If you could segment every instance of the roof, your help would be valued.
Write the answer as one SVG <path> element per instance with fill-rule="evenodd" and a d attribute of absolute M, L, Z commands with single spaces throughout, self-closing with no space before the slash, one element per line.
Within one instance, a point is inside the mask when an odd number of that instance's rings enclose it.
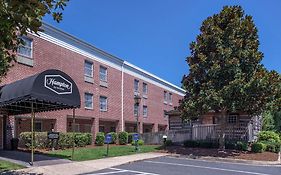
<path fill-rule="evenodd" d="M 175 92 L 182 96 L 186 95 L 185 94 L 185 90 L 159 77 L 140 68 L 120 58 L 106 52 L 84 41 L 50 25 L 43 22 L 42 28 L 44 32 L 39 33 L 41 38 L 57 44 L 61 46 L 79 53 L 91 58 L 96 59 L 103 63 L 111 66 L 120 70 L 121 70 L 121 67 L 124 67 L 126 73 L 132 74 L 147 81 L 147 80 L 151 80 L 154 84 L 158 85 L 162 85 L 163 87 L 167 89 Z"/>
<path fill-rule="evenodd" d="M 47 70 L 29 77 L 22 79 L 6 85 L 2 86 L 0 92 L 0 111 L 5 114 L 12 115 L 31 113 L 31 107 L 33 104 L 34 112 L 42 112 L 46 111 L 63 109 L 78 108 L 80 107 L 80 95 L 77 87 L 74 81 L 66 74 L 58 70 L 50 69 L 52 70 Z"/>

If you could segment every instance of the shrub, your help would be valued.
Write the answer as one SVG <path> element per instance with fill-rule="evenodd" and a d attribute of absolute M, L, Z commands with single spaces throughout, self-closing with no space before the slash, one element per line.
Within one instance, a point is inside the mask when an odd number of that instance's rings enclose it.
<path fill-rule="evenodd" d="M 166 140 L 164 147 L 165 146 L 172 146 L 173 144 L 172 140 Z"/>
<path fill-rule="evenodd" d="M 62 149 L 69 148 L 73 146 L 73 136 L 74 136 L 75 146 L 82 147 L 91 144 L 92 135 L 89 133 L 73 133 L 75 134 L 71 133 L 59 133 L 59 139 L 56 145 L 56 147 Z M 35 138 L 34 147 L 38 149 L 44 149 L 51 148 L 52 141 L 47 138 L 47 132 L 35 132 Z M 31 147 L 31 132 L 22 132 L 19 137 L 20 145 L 24 145 L 26 148 L 30 149 Z"/>
<path fill-rule="evenodd" d="M 237 143 L 235 142 L 226 142 L 225 145 L 225 149 L 234 149 L 232 150 L 237 149 Z"/>
<path fill-rule="evenodd" d="M 116 144 L 117 140 L 117 133 L 115 132 L 110 132 L 109 135 L 110 133 L 112 137 L 112 141 L 111 144 Z"/>
<path fill-rule="evenodd" d="M 248 144 L 245 142 L 238 141 L 236 144 L 236 148 L 234 149 L 245 151 L 249 150 L 248 149 Z"/>
<path fill-rule="evenodd" d="M 126 132 L 120 132 L 118 135 L 119 144 L 122 145 L 124 145 L 128 143 L 128 133 Z"/>
<path fill-rule="evenodd" d="M 271 142 L 267 142 L 263 141 L 262 143 L 266 145 L 266 150 L 265 148 L 266 151 L 278 153 L 280 150 L 280 148 L 281 144 L 279 143 Z"/>
<path fill-rule="evenodd" d="M 132 143 L 133 139 L 133 135 L 138 133 L 128 133 L 128 143 Z"/>
<path fill-rule="evenodd" d="M 266 147 L 266 145 L 260 142 L 255 142 L 257 143 L 253 143 L 251 146 L 251 151 L 255 153 L 261 153 L 265 151 Z"/>
<path fill-rule="evenodd" d="M 139 141 L 138 139 L 138 145 L 140 146 L 144 145 L 144 141 L 140 139 Z M 133 141 L 131 142 L 132 146 L 135 146 L 135 141 Z"/>
<path fill-rule="evenodd" d="M 195 147 L 199 147 L 199 141 L 189 140 L 185 140 L 187 141 L 183 141 L 185 142 L 183 143 L 185 147 L 189 147 L 194 148 Z"/>
<path fill-rule="evenodd" d="M 280 139 L 278 134 L 272 131 L 263 131 L 259 133 L 258 136 L 258 141 L 268 141 L 273 142 L 280 143 Z"/>
<path fill-rule="evenodd" d="M 96 140 L 95 141 L 96 145 L 100 146 L 104 145 L 105 138 L 105 134 L 102 132 L 98 132 L 96 136 Z"/>

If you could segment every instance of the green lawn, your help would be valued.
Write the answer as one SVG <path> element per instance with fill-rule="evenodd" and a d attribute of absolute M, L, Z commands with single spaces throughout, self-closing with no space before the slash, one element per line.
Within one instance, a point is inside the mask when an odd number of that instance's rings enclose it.
<path fill-rule="evenodd" d="M 23 166 L 9 162 L 8 161 L 0 160 L 0 175 L 1 173 L 2 172 L 12 170 L 21 169 L 25 167 Z"/>
<path fill-rule="evenodd" d="M 77 148 L 75 149 L 74 160 L 77 161 L 91 160 L 104 158 L 106 154 L 106 146 L 96 146 L 98 147 L 88 148 Z M 124 146 L 117 146 L 113 145 L 115 146 L 109 146 L 109 157 L 121 156 L 126 155 L 136 154 L 134 145 L 133 147 L 128 145 Z M 51 151 L 47 153 L 50 156 L 68 159 L 71 159 L 72 150 L 70 149 L 66 149 L 68 150 L 60 150 L 52 152 Z M 151 145 L 142 145 L 144 146 L 140 146 L 140 151 L 136 153 L 140 153 L 151 152 L 161 149 L 160 148 L 159 146 Z"/>

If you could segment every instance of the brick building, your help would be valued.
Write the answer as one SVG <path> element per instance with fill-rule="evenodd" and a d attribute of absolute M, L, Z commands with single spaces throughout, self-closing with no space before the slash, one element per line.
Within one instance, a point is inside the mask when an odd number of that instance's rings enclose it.
<path fill-rule="evenodd" d="M 76 123 L 76 131 L 83 132 L 91 132 L 94 136 L 97 132 L 126 131 L 131 132 L 136 131 L 136 115 L 139 110 L 139 129 L 141 133 L 146 132 L 155 132 L 168 129 L 168 119 L 164 112 L 171 110 L 178 105 L 178 101 L 184 96 L 184 90 L 140 68 L 101 50 L 62 31 L 46 24 L 41 27 L 45 30 L 39 36 L 31 34 L 23 38 L 26 44 L 20 48 L 18 52 L 17 61 L 2 81 L 1 85 L 7 84 L 49 69 L 57 69 L 62 71 L 69 75 L 76 83 L 79 89 L 81 98 L 81 108 L 76 111 L 77 118 Z M 41 113 L 36 114 L 35 131 L 48 131 L 53 130 L 63 132 L 71 131 L 72 121 L 72 110 L 61 110 L 61 111 Z M 23 131 L 30 131 L 30 116 L 25 115 L 13 116 L 6 117 L 0 116 L 0 149 L 3 145 L 3 130 L 5 130 L 9 138 L 16 137 Z M 139 109 L 134 104 L 134 96 L 137 94 L 142 97 Z M 6 127 L 2 127 L 5 119 Z M 9 142 L 8 138 L 5 142 Z"/>

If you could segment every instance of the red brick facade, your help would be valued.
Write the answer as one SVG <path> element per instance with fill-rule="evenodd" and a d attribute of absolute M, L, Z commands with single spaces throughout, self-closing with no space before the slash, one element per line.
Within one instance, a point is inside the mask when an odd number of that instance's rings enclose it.
<path fill-rule="evenodd" d="M 182 92 L 176 93 L 170 91 L 171 87 L 164 85 L 161 87 L 154 83 L 147 82 L 145 78 L 136 77 L 125 72 L 123 74 L 123 113 L 122 110 L 122 71 L 115 68 L 105 62 L 101 63 L 60 45 L 51 42 L 36 36 L 30 35 L 29 37 L 33 39 L 33 48 L 32 52 L 33 66 L 29 66 L 24 64 L 15 63 L 1 83 L 3 85 L 30 76 L 48 69 L 57 69 L 62 71 L 69 75 L 75 82 L 79 89 L 81 97 L 81 108 L 76 110 L 77 119 L 76 120 L 77 125 L 76 130 L 83 132 L 91 132 L 95 135 L 100 130 L 105 132 L 126 130 L 129 131 L 136 130 L 136 119 L 134 115 L 134 79 L 139 80 L 139 92 L 141 97 L 143 97 L 142 83 L 148 84 L 148 91 L 147 98 L 142 98 L 139 108 L 140 132 L 156 132 L 159 130 L 164 130 L 168 128 L 168 119 L 164 117 L 164 110 L 169 111 L 178 105 L 178 101 L 182 98 Z M 62 132 L 71 131 L 72 119 L 72 110 L 63 110 L 60 111 L 41 113 L 36 114 L 36 120 L 42 122 L 41 131 L 50 131 L 51 129 Z M 30 131 L 30 119 L 28 115 L 23 116 L 11 116 L 8 118 L 15 118 L 14 131 L 15 136 L 24 131 Z M 93 83 L 84 82 L 84 64 L 85 60 L 93 61 Z M 99 72 L 100 66 L 107 67 L 107 87 L 100 86 Z M 93 109 L 85 109 L 84 96 L 86 92 L 93 94 Z M 99 102 L 100 95 L 107 97 L 107 112 L 100 111 Z M 172 94 L 172 103 L 164 104 L 164 90 Z M 147 117 L 143 117 L 143 105 L 147 105 L 148 113 Z M 123 116 L 123 124 L 122 121 L 122 114 Z M 1 132 L 0 137 L 1 140 Z"/>

